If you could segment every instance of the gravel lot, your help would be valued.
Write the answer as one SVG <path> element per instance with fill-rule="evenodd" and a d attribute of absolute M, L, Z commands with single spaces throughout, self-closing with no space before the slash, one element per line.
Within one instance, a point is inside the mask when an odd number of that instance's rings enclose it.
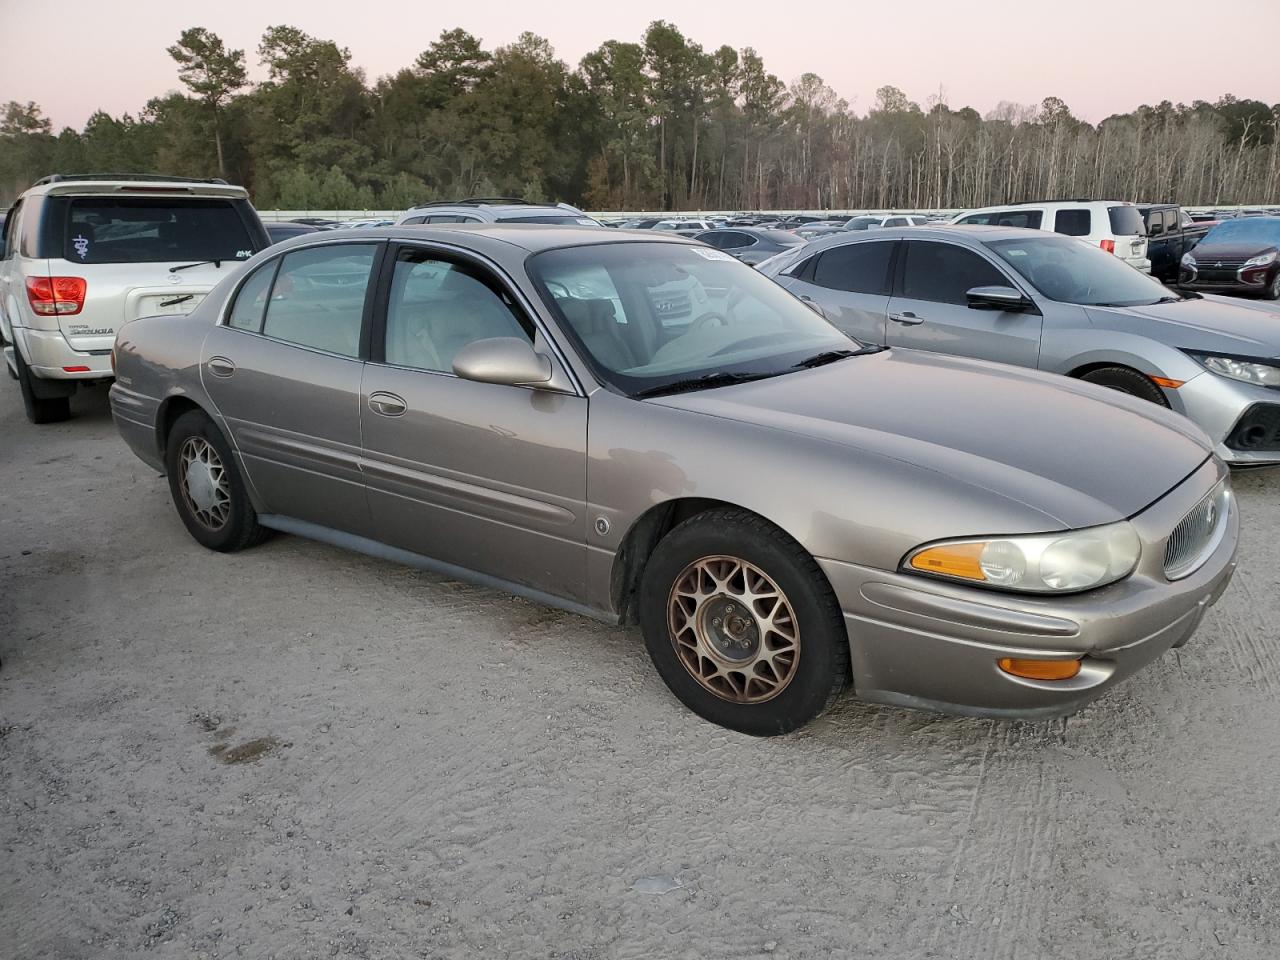
<path fill-rule="evenodd" d="M 0 381 L 0 952 L 5 958 L 274 957 L 819 958 L 1268 958 L 1280 940 L 1280 473 L 1236 476 L 1246 529 L 1239 575 L 1195 638 L 1105 699 L 1066 721 L 1023 723 L 956 719 L 845 702 L 799 734 L 762 742 L 709 726 L 678 706 L 652 670 L 637 635 L 488 591 L 283 535 L 238 556 L 207 553 L 189 539 L 170 505 L 167 487 L 117 439 L 102 390 L 78 396 L 70 423 L 35 428 L 24 420 L 15 384 Z"/>

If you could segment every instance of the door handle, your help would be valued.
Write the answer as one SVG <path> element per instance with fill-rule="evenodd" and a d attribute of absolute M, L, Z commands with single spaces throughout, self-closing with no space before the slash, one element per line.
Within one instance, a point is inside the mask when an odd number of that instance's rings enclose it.
<path fill-rule="evenodd" d="M 369 396 L 368 403 L 372 411 L 385 417 L 397 417 L 403 415 L 407 410 L 407 405 L 403 398 L 388 392 L 379 391 L 373 393 Z"/>
<path fill-rule="evenodd" d="M 218 377 L 225 378 L 232 376 L 236 369 L 235 363 L 226 357 L 216 356 L 209 359 L 206 364 L 211 374 Z"/>
<path fill-rule="evenodd" d="M 889 313 L 888 319 L 905 326 L 917 325 L 923 323 L 925 319 L 917 317 L 914 313 L 908 311 L 900 314 Z"/>

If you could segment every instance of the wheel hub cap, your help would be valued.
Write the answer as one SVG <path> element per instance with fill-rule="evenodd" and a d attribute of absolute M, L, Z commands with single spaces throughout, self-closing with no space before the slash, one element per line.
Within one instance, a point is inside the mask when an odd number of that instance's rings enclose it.
<path fill-rule="evenodd" d="M 668 599 L 668 625 L 674 649 L 682 665 L 702 686 L 720 698 L 741 704 L 768 701 L 782 692 L 794 676 L 800 653 L 800 639 L 793 608 L 777 584 L 761 569 L 736 557 L 706 557 L 687 566 L 676 579 Z"/>
<path fill-rule="evenodd" d="M 179 453 L 179 470 L 183 497 L 190 512 L 200 524 L 211 530 L 217 530 L 226 523 L 230 509 L 230 490 L 225 468 L 216 450 L 202 437 L 189 437 L 184 442 Z"/>

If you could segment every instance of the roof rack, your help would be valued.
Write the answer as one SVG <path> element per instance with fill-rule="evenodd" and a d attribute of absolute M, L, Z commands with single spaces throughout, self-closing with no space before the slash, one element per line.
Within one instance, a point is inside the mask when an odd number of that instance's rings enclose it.
<path fill-rule="evenodd" d="M 36 182 L 35 186 L 71 181 L 126 181 L 194 183 L 227 185 L 227 181 L 221 178 L 194 178 L 153 174 L 119 173 L 94 173 L 90 174 L 55 174 L 44 177 Z"/>
<path fill-rule="evenodd" d="M 1098 198 L 1082 198 L 1061 197 L 1057 198 L 1053 198 L 1019 201 L 1007 205 L 1011 206 L 1051 203 L 1083 203 L 1096 202 Z"/>
<path fill-rule="evenodd" d="M 415 205 L 413 209 L 444 206 L 475 206 L 495 204 L 527 205 L 531 206 L 541 205 L 523 198 L 509 197 L 472 197 L 459 200 L 423 202 Z"/>

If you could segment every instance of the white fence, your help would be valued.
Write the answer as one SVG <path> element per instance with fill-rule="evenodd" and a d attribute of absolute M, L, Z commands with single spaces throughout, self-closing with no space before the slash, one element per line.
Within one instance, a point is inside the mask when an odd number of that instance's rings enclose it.
<path fill-rule="evenodd" d="M 259 214 L 265 221 L 288 221 L 300 218 L 322 218 L 335 220 L 398 219 L 404 210 L 258 210 Z M 773 216 L 812 216 L 816 219 L 843 216 L 875 215 L 884 216 L 909 213 L 949 216 L 964 212 L 960 209 L 939 209 L 901 208 L 897 209 L 867 209 L 833 210 L 796 209 L 760 211 L 752 211 L 751 215 L 762 214 Z M 717 210 L 694 211 L 589 211 L 590 216 L 606 219 L 658 218 L 669 219 L 703 219 L 714 216 L 738 217 L 746 215 L 743 211 Z M 1258 209 L 1267 206 L 1262 204 L 1225 205 L 1188 207 L 1188 212 Z"/>

